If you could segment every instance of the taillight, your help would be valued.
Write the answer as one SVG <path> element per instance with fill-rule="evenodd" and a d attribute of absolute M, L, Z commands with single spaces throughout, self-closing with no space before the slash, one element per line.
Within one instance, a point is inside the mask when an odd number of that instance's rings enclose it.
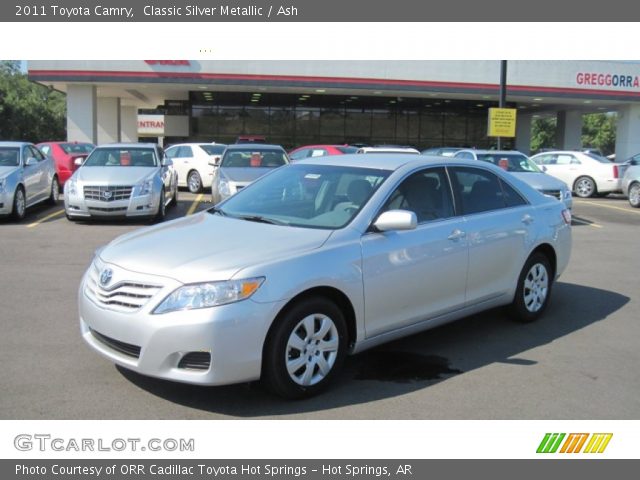
<path fill-rule="evenodd" d="M 564 209 L 562 212 L 562 216 L 565 223 L 565 224 L 570 225 L 571 225 L 572 217 L 571 211 L 567 209 Z"/>
<path fill-rule="evenodd" d="M 614 165 L 613 168 L 613 175 L 615 179 L 619 178 L 619 170 L 617 165 Z"/>

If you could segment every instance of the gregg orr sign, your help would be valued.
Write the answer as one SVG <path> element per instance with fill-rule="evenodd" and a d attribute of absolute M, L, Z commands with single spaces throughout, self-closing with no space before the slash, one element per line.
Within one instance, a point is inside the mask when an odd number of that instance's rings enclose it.
<path fill-rule="evenodd" d="M 576 76 L 576 83 L 581 86 L 598 87 L 610 87 L 627 88 L 640 89 L 640 77 L 636 75 L 627 75 L 611 73 L 600 73 L 578 72 Z"/>

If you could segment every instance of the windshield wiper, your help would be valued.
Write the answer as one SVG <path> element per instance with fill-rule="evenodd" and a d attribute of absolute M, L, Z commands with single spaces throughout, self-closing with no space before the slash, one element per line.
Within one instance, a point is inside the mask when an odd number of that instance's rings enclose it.
<path fill-rule="evenodd" d="M 287 225 L 287 223 L 285 222 L 269 218 L 257 215 L 238 215 L 236 218 L 254 222 L 271 224 L 276 225 Z"/>
<path fill-rule="evenodd" d="M 207 210 L 209 213 L 214 214 L 218 214 L 222 216 L 227 216 L 227 214 L 220 208 L 215 206 Z"/>

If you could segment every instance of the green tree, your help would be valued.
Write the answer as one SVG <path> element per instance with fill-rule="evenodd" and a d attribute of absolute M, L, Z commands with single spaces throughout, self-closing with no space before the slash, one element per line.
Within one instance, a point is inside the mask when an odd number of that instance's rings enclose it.
<path fill-rule="evenodd" d="M 64 94 L 28 80 L 27 75 L 21 72 L 19 62 L 15 61 L 0 61 L 0 140 L 15 140 L 37 142 L 49 140 L 66 140 L 66 103 Z"/>
<path fill-rule="evenodd" d="M 617 115 L 612 113 L 596 113 L 592 114 L 587 114 L 583 116 L 582 136 L 582 145 L 586 147 L 594 147 L 600 149 L 603 155 L 609 155 L 615 151 L 617 119 Z"/>
<path fill-rule="evenodd" d="M 557 121 L 555 117 L 544 117 L 542 118 L 533 118 L 532 125 L 531 150 L 534 153 L 544 148 L 556 148 L 556 133 Z"/>

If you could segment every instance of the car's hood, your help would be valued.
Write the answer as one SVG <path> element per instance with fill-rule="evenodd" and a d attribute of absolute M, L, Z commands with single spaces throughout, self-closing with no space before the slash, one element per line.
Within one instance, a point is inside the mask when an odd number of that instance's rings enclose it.
<path fill-rule="evenodd" d="M 220 171 L 221 175 L 231 181 L 236 182 L 250 183 L 269 172 L 273 170 L 273 168 L 252 167 L 243 168 L 233 167 L 230 168 L 226 167 L 222 167 Z"/>
<path fill-rule="evenodd" d="M 512 172 L 510 173 L 537 190 L 559 190 L 567 187 L 565 183 L 558 179 L 550 175 L 544 173 L 526 172 Z"/>
<path fill-rule="evenodd" d="M 0 179 L 11 174 L 20 168 L 21 167 L 15 166 L 1 166 L 0 169 Z"/>
<path fill-rule="evenodd" d="M 102 260 L 132 271 L 174 278 L 184 283 L 229 279 L 239 270 L 248 266 L 320 247 L 331 234 L 330 230 L 298 228 L 279 226 L 231 218 L 203 212 L 152 227 L 138 230 L 122 236 L 110 243 L 100 254 Z"/>
<path fill-rule="evenodd" d="M 85 183 L 90 183 L 98 185 L 133 185 L 143 180 L 154 172 L 157 169 L 154 167 L 82 167 L 77 170 L 74 177 L 79 181 Z"/>

